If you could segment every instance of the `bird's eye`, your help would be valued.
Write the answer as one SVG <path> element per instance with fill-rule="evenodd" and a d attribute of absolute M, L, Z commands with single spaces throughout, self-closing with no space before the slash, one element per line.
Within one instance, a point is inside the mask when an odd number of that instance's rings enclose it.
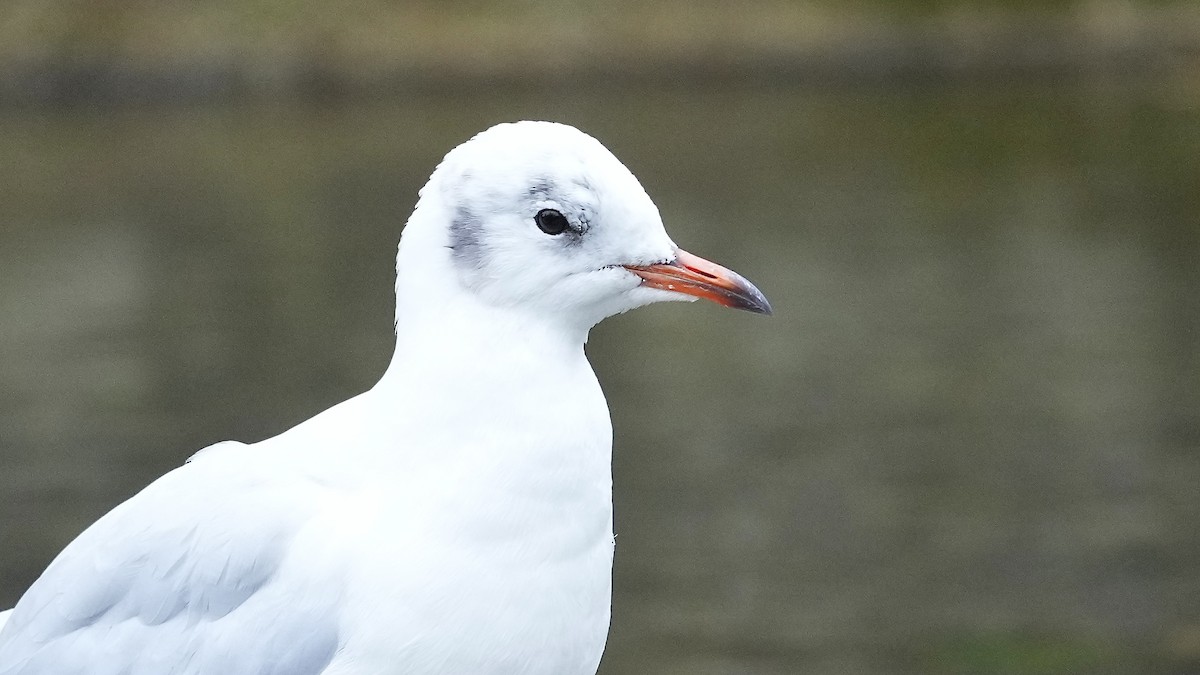
<path fill-rule="evenodd" d="M 559 235 L 569 229 L 569 223 L 566 217 L 558 211 L 553 209 L 544 209 L 535 214 L 535 221 L 540 230 L 549 235 Z"/>

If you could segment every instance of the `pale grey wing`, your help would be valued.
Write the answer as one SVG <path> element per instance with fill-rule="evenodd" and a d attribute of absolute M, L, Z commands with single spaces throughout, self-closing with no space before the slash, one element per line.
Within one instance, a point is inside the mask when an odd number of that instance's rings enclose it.
<path fill-rule="evenodd" d="M 13 610 L 8 610 L 6 611 L 0 612 L 0 632 L 2 632 L 4 625 L 7 621 Z"/>
<path fill-rule="evenodd" d="M 325 669 L 337 649 L 336 591 L 317 570 L 310 574 L 296 558 L 296 539 L 304 536 L 324 495 L 321 487 L 299 477 L 282 478 L 268 467 L 244 467 L 227 453 L 212 452 L 168 474 L 100 519 L 66 547 L 20 600 L 0 630 L 0 675 L 317 675 Z"/>

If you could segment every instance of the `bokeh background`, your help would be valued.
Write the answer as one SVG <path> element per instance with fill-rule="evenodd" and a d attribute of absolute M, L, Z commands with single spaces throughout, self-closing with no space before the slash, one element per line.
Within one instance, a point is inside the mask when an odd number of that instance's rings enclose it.
<path fill-rule="evenodd" d="M 570 122 L 599 137 L 641 177 L 679 243 L 758 281 L 777 309 L 770 319 L 698 305 L 656 306 L 605 322 L 588 346 L 614 415 L 618 539 L 613 627 L 601 673 L 731 674 L 836 673 L 1200 673 L 1200 6 L 1196 2 L 960 0 L 536 1 L 6 0 L 0 4 L 0 607 L 10 606 L 58 550 L 99 515 L 210 442 L 264 439 L 373 384 L 391 356 L 393 248 L 419 188 L 443 152 L 494 122 L 533 117 Z"/>

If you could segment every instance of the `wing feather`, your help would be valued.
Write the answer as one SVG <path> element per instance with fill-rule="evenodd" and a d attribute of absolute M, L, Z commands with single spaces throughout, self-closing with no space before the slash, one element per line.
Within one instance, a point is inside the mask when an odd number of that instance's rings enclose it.
<path fill-rule="evenodd" d="M 262 675 L 319 675 L 329 663 L 337 647 L 337 627 L 332 611 L 338 592 L 318 567 L 308 566 L 294 544 L 317 521 L 321 504 L 328 500 L 327 488 L 258 458 L 253 448 L 214 447 L 203 451 L 97 521 L 64 549 L 9 613 L 0 614 L 0 658 L 0 675 L 160 675 L 183 674 Z"/>

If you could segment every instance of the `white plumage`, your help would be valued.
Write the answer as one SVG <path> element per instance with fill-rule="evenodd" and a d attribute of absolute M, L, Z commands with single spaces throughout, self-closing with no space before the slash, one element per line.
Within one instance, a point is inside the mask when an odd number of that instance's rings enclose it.
<path fill-rule="evenodd" d="M 594 139 L 568 126 L 525 122 L 494 127 L 449 153 L 426 185 L 402 236 L 398 255 L 396 352 L 379 384 L 276 437 L 251 445 L 228 442 L 209 447 L 107 514 L 66 547 L 9 613 L 0 614 L 0 675 L 98 675 L 592 674 L 598 667 L 608 628 L 612 555 L 611 430 L 607 406 L 582 348 L 590 328 L 605 317 L 649 302 L 700 297 L 755 311 L 770 311 L 760 293 L 737 275 L 678 250 L 664 232 L 657 210 L 632 174 Z"/>

